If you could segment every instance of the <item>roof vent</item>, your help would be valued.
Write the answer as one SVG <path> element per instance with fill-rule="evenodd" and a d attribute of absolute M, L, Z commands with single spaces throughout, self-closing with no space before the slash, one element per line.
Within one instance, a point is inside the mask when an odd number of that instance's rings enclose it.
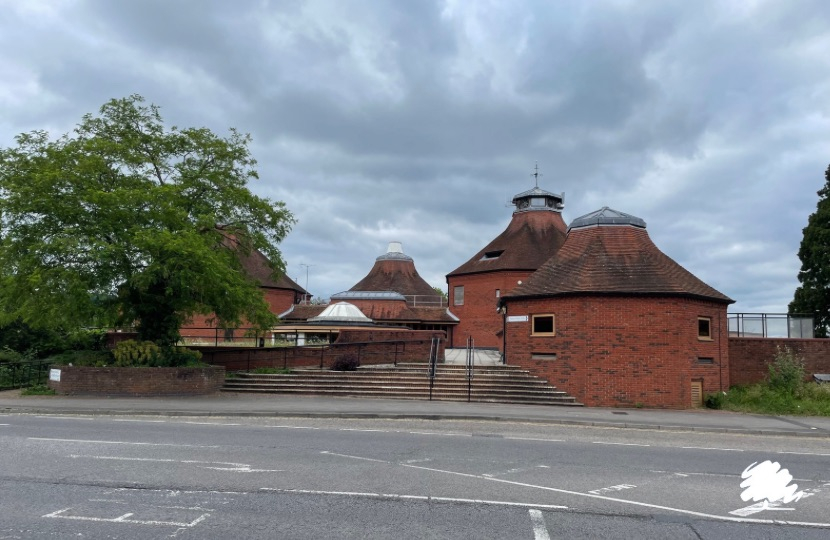
<path fill-rule="evenodd" d="M 492 251 L 489 251 L 484 253 L 484 254 L 480 260 L 484 261 L 488 260 L 492 260 L 496 259 L 500 257 L 504 251 L 505 250 L 496 250 Z"/>
<path fill-rule="evenodd" d="M 404 254 L 402 247 L 402 243 L 398 241 L 391 241 L 388 245 L 387 252 L 376 259 L 377 260 L 407 260 L 412 261 L 411 257 Z"/>

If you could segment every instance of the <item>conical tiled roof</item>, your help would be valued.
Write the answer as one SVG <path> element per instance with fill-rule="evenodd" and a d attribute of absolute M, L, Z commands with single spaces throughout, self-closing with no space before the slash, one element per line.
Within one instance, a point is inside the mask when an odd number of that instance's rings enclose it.
<path fill-rule="evenodd" d="M 424 279 L 419 276 L 412 258 L 405 255 L 402 250 L 400 242 L 391 242 L 387 253 L 377 258 L 375 263 L 369 274 L 350 289 L 350 291 L 368 291 L 372 292 L 387 291 L 393 291 L 406 296 L 413 295 L 436 296 L 436 291 Z"/>
<path fill-rule="evenodd" d="M 460 275 L 503 270 L 536 270 L 563 245 L 566 235 L 566 227 L 560 212 L 515 212 L 508 226 L 502 233 L 466 262 L 450 273 L 447 277 Z"/>
<path fill-rule="evenodd" d="M 301 294 L 307 294 L 304 288 L 300 286 L 285 274 L 275 276 L 269 261 L 263 253 L 256 249 L 252 249 L 247 255 L 241 248 L 237 239 L 230 235 L 226 235 L 223 241 L 226 245 L 230 246 L 237 251 L 237 256 L 246 275 L 257 281 L 261 287 L 294 290 Z"/>
<path fill-rule="evenodd" d="M 703 282 L 658 249 L 651 240 L 645 228 L 645 222 L 639 218 L 606 208 L 576 219 L 570 227 L 566 240 L 559 251 L 545 263 L 521 285 L 509 293 L 506 297 L 528 297 L 582 294 L 613 294 L 688 296 L 726 303 L 734 301 Z"/>

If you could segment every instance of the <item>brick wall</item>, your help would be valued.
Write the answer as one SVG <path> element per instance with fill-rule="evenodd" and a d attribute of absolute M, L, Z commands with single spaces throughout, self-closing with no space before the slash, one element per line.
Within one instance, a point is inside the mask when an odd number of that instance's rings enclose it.
<path fill-rule="evenodd" d="M 224 367 L 190 368 L 134 368 L 112 367 L 85 367 L 58 365 L 51 368 L 60 370 L 60 381 L 49 381 L 47 385 L 61 395 L 130 396 L 186 396 L 210 394 L 218 391 L 224 383 L 225 371 Z"/>
<path fill-rule="evenodd" d="M 525 367 L 590 406 L 642 406 L 679 409 L 691 407 L 691 381 L 701 381 L 704 394 L 729 389 L 729 356 L 725 305 L 681 298 L 618 297 L 587 296 L 508 301 L 508 316 L 528 315 L 528 322 L 507 322 L 507 363 Z M 555 314 L 555 335 L 551 337 L 531 336 L 531 318 L 532 314 Z M 712 341 L 698 340 L 698 320 L 700 316 L 712 319 Z M 701 363 L 700 358 L 711 359 L 711 363 Z"/>
<path fill-rule="evenodd" d="M 449 289 L 450 311 L 459 318 L 460 322 L 452 331 L 452 347 L 465 347 L 468 335 L 473 337 L 477 348 L 496 348 L 502 350 L 502 331 L 503 323 L 502 316 L 496 311 L 498 299 L 496 293 L 497 288 L 502 295 L 516 287 L 518 281 L 525 281 L 532 272 L 505 271 L 455 276 L 448 279 Z M 454 305 L 454 290 L 455 286 L 464 286 L 464 305 Z"/>
<path fill-rule="evenodd" d="M 342 330 L 334 343 L 329 346 L 246 348 L 214 347 L 190 347 L 202 351 L 203 361 L 210 364 L 224 366 L 228 371 L 256 369 L 262 367 L 279 368 L 328 368 L 336 358 L 349 354 L 356 356 L 361 365 L 371 365 L 407 362 L 428 362 L 432 337 L 440 337 L 438 358 L 443 360 L 446 337 L 444 332 L 436 331 L 422 331 L 374 329 L 372 330 Z"/>
<path fill-rule="evenodd" d="M 768 363 L 772 361 L 777 351 L 777 347 L 789 347 L 804 358 L 808 378 L 812 378 L 813 373 L 830 373 L 830 339 L 802 339 L 729 337 L 730 381 L 732 385 L 748 385 L 764 381 L 768 373 Z"/>

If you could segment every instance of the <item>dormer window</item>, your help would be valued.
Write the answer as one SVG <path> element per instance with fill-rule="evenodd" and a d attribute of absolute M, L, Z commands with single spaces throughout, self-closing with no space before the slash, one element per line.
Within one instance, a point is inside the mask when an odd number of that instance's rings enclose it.
<path fill-rule="evenodd" d="M 495 251 L 491 251 L 485 252 L 485 253 L 480 260 L 484 261 L 487 260 L 491 260 L 499 258 L 504 251 L 505 250 L 493 250 Z"/>

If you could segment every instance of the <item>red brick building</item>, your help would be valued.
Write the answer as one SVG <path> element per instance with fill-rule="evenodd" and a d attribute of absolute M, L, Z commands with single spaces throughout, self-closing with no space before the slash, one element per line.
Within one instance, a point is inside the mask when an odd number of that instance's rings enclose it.
<path fill-rule="evenodd" d="M 637 406 L 687 408 L 699 402 L 704 394 L 729 389 L 727 306 L 734 302 L 693 275 L 663 253 L 652 243 L 642 219 L 605 208 L 574 220 L 560 249 L 521 285 L 502 296 L 500 304 L 505 331 L 506 362 L 526 367 L 589 406 Z"/>
<path fill-rule="evenodd" d="M 433 289 L 418 273 L 412 258 L 404 254 L 400 242 L 391 242 L 386 253 L 378 257 L 369 273 L 349 290 L 331 296 L 331 302 L 347 302 L 357 307 L 369 318 L 379 325 L 403 326 L 416 330 L 440 330 L 450 335 L 454 326 L 458 324 L 458 320 L 448 309 L 444 298 Z M 285 323 L 296 323 L 308 320 L 319 315 L 327 306 L 303 305 L 295 305 L 279 316 Z"/>
<path fill-rule="evenodd" d="M 536 187 L 517 195 L 511 200 L 515 208 L 510 222 L 504 231 L 466 262 L 447 275 L 451 311 L 460 319 L 451 339 L 451 347 L 465 347 L 468 336 L 473 338 L 477 348 L 497 348 L 503 352 L 502 318 L 497 309 L 499 298 L 521 284 L 559 249 L 565 241 L 566 227 L 561 214 L 564 204 L 564 194 L 554 194 Z"/>
<path fill-rule="evenodd" d="M 278 314 L 287 311 L 290 307 L 303 301 L 308 295 L 307 291 L 286 275 L 274 275 L 268 260 L 262 253 L 253 249 L 249 255 L 240 254 L 239 257 L 244 273 L 258 282 L 272 313 Z M 184 338 L 210 338 L 216 340 L 217 336 L 221 340 L 239 338 L 245 333 L 241 330 L 232 330 L 218 329 L 212 315 L 208 316 L 196 316 L 181 328 L 180 332 Z"/>

